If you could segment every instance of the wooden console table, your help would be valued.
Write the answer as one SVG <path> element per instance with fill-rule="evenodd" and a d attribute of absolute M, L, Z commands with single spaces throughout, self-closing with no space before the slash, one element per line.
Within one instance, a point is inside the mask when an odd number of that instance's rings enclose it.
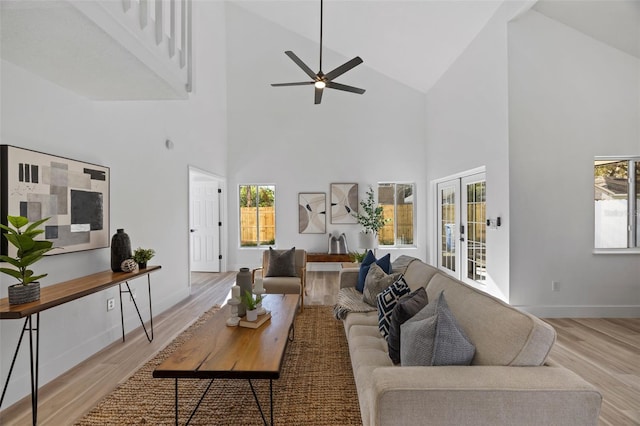
<path fill-rule="evenodd" d="M 351 262 L 352 260 L 351 255 L 347 254 L 339 254 L 317 253 L 307 253 L 307 262 L 335 262 L 333 263 Z"/>
<path fill-rule="evenodd" d="M 140 277 L 147 276 L 150 316 L 150 335 L 146 328 L 135 299 L 132 299 L 139 318 L 149 342 L 153 341 L 153 319 L 151 301 L 151 284 L 149 274 L 162 268 L 156 265 L 133 272 L 119 272 L 105 271 L 67 281 L 41 288 L 40 300 L 34 302 L 18 305 L 10 305 L 7 297 L 0 300 L 0 320 L 26 318 L 20 335 L 0 400 L 0 407 L 2 406 L 9 382 L 25 332 L 29 333 L 30 363 L 32 406 L 32 419 L 33 425 L 37 425 L 38 383 L 39 340 L 39 322 L 40 312 L 106 289 L 118 285 L 120 292 L 120 311 L 122 330 L 122 339 L 125 340 L 122 298 L 123 293 L 131 293 L 129 281 Z M 122 290 L 122 284 L 126 284 L 126 290 Z M 35 321 L 32 319 L 35 314 Z"/>

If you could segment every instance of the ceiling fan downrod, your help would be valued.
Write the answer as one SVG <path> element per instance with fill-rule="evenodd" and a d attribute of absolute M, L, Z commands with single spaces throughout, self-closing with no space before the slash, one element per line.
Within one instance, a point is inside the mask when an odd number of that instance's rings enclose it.
<path fill-rule="evenodd" d="M 275 87 L 290 86 L 315 85 L 315 104 L 320 104 L 322 97 L 324 88 L 329 88 L 359 94 L 363 94 L 366 90 L 356 87 L 342 84 L 332 81 L 336 78 L 363 62 L 360 57 L 356 57 L 325 74 L 322 71 L 323 41 L 323 0 L 320 0 L 320 38 L 319 71 L 315 73 L 296 55 L 291 51 L 285 51 L 285 54 L 299 66 L 313 81 L 286 83 L 276 83 L 271 85 Z"/>

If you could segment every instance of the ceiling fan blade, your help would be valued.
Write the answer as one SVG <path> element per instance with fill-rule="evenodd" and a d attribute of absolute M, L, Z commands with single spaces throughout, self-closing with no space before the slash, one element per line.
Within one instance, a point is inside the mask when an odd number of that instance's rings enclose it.
<path fill-rule="evenodd" d="M 338 67 L 324 75 L 327 80 L 331 80 L 343 74 L 358 65 L 364 62 L 360 57 L 356 57 L 351 60 Z"/>
<path fill-rule="evenodd" d="M 291 86 L 310 85 L 315 83 L 312 81 L 310 82 L 302 82 L 282 83 L 272 83 L 271 86 L 276 87 L 287 86 Z"/>
<path fill-rule="evenodd" d="M 320 104 L 321 102 L 323 92 L 323 88 L 317 88 L 316 86 L 315 91 L 315 99 L 314 103 L 316 104 Z"/>
<path fill-rule="evenodd" d="M 285 54 L 291 58 L 303 71 L 313 79 L 315 80 L 317 77 L 316 73 L 315 73 L 299 58 L 291 51 L 285 51 Z"/>
<path fill-rule="evenodd" d="M 330 81 L 326 82 L 326 87 L 339 90 L 350 92 L 354 93 L 361 94 L 365 93 L 366 90 L 352 86 L 342 84 Z"/>

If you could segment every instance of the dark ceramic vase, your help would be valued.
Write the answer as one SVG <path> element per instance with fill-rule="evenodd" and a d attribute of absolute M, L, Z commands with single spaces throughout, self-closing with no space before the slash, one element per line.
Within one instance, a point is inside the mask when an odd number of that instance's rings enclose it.
<path fill-rule="evenodd" d="M 111 243 L 111 269 L 115 272 L 122 272 L 121 265 L 123 261 L 132 257 L 131 243 L 128 235 L 124 231 L 124 229 L 117 229 L 117 233 L 113 235 Z"/>
<path fill-rule="evenodd" d="M 247 290 L 252 295 L 252 290 L 251 273 L 249 269 L 243 266 L 237 274 L 236 279 L 236 283 L 240 288 L 242 298 Z M 241 317 L 246 314 L 246 307 L 243 302 L 238 305 L 238 315 Z"/>

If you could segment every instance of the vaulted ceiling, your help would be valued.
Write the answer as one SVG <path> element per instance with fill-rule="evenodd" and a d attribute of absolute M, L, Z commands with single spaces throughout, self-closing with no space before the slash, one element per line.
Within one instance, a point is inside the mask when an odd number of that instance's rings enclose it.
<path fill-rule="evenodd" d="M 640 59 L 640 0 L 479 0 L 324 0 L 324 47 L 349 59 L 360 55 L 365 66 L 420 92 L 426 93 L 474 39 L 505 1 L 513 1 L 522 12 L 530 8 Z M 97 99 L 113 98 L 117 88 L 123 87 L 120 76 L 124 73 L 115 65 L 129 67 L 128 75 L 140 75 L 122 97 L 153 99 L 171 97 L 170 91 L 163 82 L 155 83 L 143 73 L 136 74 L 138 61 L 119 46 L 109 47 L 104 33 L 87 31 L 86 20 L 68 6 L 69 0 L 45 1 L 2 1 L 2 57 L 34 71 L 60 84 Z M 320 0 L 225 0 L 254 15 L 318 44 L 320 28 Z M 318 49 L 294 52 L 316 72 L 318 65 Z M 322 71 L 327 72 L 339 65 L 325 62 Z M 70 12 L 53 22 L 56 15 L 66 10 Z M 104 78 L 96 80 L 94 76 L 100 73 Z M 107 62 L 99 62 L 98 58 L 108 58 Z M 100 39 L 91 45 L 87 40 Z"/>
<path fill-rule="evenodd" d="M 428 91 L 479 33 L 505 0 L 324 0 L 324 28 L 323 41 L 325 46 L 349 59 L 359 55 L 364 61 L 364 65 L 422 92 Z M 640 0 L 525 0 L 520 2 L 520 11 L 525 11 L 533 6 L 534 10 L 640 59 Z M 284 1 L 258 0 L 232 1 L 243 8 L 313 41 L 319 42 L 320 20 L 320 0 L 290 0 Z M 318 56 L 317 52 L 295 52 L 316 71 Z M 326 64 L 324 72 L 340 64 Z"/>

